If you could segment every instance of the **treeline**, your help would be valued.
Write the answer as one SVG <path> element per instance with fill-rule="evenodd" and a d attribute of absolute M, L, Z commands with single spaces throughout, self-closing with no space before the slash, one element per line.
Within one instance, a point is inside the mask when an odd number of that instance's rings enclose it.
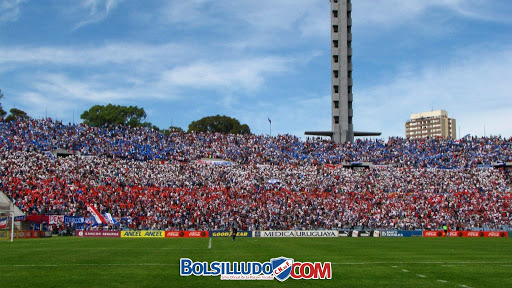
<path fill-rule="evenodd" d="M 3 121 L 12 121 L 17 119 L 15 118 L 23 118 L 28 119 L 29 117 L 26 112 L 23 111 L 16 108 L 13 108 L 9 110 L 9 114 L 10 113 L 6 118 L 7 113 L 3 108 L 0 101 L 0 119 Z M 4 97 L 4 95 L 0 89 L 0 99 L 1 101 Z"/>
<path fill-rule="evenodd" d="M 109 105 L 94 105 L 88 110 L 83 112 L 80 117 L 84 124 L 95 127 L 99 127 L 111 125 L 122 125 L 132 127 L 145 127 L 154 129 L 166 134 L 173 132 L 186 133 L 181 127 L 171 126 L 166 129 L 161 129 L 146 120 L 147 115 L 144 109 L 136 106 L 128 106 L 108 104 Z M 196 121 L 192 121 L 188 126 L 188 132 L 203 132 L 239 134 L 251 134 L 250 127 L 246 124 L 241 124 L 239 120 L 226 116 L 217 115 L 205 117 Z M 15 108 L 9 110 L 10 114 L 6 117 L 7 113 L 3 108 L 0 101 L 0 120 L 5 121 L 13 121 L 19 118 L 30 119 L 26 112 Z M 0 89 L 0 100 L 4 99 L 4 95 Z"/>
<path fill-rule="evenodd" d="M 108 125 L 124 125 L 132 127 L 147 127 L 160 130 L 159 128 L 149 122 L 145 121 L 147 115 L 143 108 L 135 106 L 126 106 L 107 104 L 109 105 L 95 105 L 88 110 L 83 112 L 81 116 L 85 124 L 97 127 Z M 241 124 L 237 119 L 226 116 L 215 115 L 217 116 L 209 116 L 193 122 L 189 124 L 187 132 L 212 132 L 238 134 L 251 134 L 248 124 Z M 161 131 L 165 133 L 172 132 L 185 132 L 182 128 L 173 126 Z"/>

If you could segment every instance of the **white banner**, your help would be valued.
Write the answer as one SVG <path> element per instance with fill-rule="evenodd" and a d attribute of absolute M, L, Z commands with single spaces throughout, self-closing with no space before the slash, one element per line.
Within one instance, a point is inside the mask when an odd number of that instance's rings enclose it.
<path fill-rule="evenodd" d="M 296 237 L 339 237 L 339 231 L 331 230 L 322 230 L 316 231 L 318 230 L 314 230 L 312 231 L 296 231 Z"/>
<path fill-rule="evenodd" d="M 286 231 L 253 231 L 253 237 L 339 237 L 339 231 L 331 230 L 309 230 L 305 231 L 297 230 L 299 231 L 292 230 Z"/>
<path fill-rule="evenodd" d="M 50 225 L 55 224 L 60 224 L 64 223 L 64 215 L 50 215 L 49 218 L 49 223 Z"/>

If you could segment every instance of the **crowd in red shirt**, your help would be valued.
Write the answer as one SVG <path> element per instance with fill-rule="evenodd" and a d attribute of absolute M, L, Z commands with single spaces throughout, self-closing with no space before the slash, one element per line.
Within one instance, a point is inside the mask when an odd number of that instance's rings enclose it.
<path fill-rule="evenodd" d="M 123 127 L 94 128 L 83 125 L 69 125 L 47 120 L 31 120 L 0 124 L 3 134 L 0 138 L 0 188 L 20 208 L 30 215 L 49 215 L 89 216 L 84 203 L 92 203 L 100 212 L 108 212 L 121 221 L 123 227 L 135 229 L 161 229 L 192 230 L 227 229 L 234 220 L 242 224 L 242 229 L 262 230 L 301 229 L 338 229 L 356 227 L 375 229 L 438 229 L 445 223 L 454 229 L 506 229 L 512 226 L 512 199 L 509 170 L 489 168 L 490 163 L 511 160 L 510 139 L 494 138 L 470 138 L 460 141 L 436 139 L 411 140 L 393 137 L 388 142 L 368 140 L 342 145 L 319 140 L 302 141 L 292 136 L 272 137 L 249 135 L 195 134 L 175 134 L 167 135 L 145 128 L 134 129 Z M 367 169 L 350 169 L 329 165 L 346 161 L 367 161 L 377 165 Z M 64 158 L 56 157 L 47 152 L 56 148 L 74 149 L 76 155 Z M 202 158 L 225 159 L 231 162 L 194 161 Z"/>

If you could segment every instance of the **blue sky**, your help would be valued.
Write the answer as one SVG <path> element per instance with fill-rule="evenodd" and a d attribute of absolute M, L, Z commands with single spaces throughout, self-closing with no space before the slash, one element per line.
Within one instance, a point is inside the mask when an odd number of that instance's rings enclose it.
<path fill-rule="evenodd" d="M 79 114 L 96 104 L 136 105 L 145 109 L 150 122 L 164 129 L 172 125 L 186 128 L 190 122 L 211 115 L 222 114 L 237 118 L 251 127 L 253 133 L 262 134 L 269 132 L 268 118 L 272 118 L 272 133 L 303 135 L 304 130 L 330 130 L 330 8 L 328 0 L 181 0 L 177 1 L 95 0 L 72 1 L 56 0 L 0 0 L 0 87 L 5 95 L 2 104 L 5 110 L 16 107 L 36 118 L 47 116 L 67 122 L 80 121 Z M 447 110 L 450 117 L 456 118 L 462 134 L 483 135 L 488 134 L 512 137 L 512 1 L 499 0 L 353 0 L 354 124 L 356 130 L 383 131 L 383 137 L 404 136 L 404 124 L 411 113 L 441 109 Z"/>

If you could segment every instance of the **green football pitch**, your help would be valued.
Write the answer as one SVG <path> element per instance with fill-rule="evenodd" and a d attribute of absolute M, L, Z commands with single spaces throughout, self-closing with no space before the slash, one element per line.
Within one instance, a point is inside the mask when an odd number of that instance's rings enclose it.
<path fill-rule="evenodd" d="M 209 238 L 197 239 L 136 239 L 60 238 L 18 240 L 12 243 L 0 240 L 0 279 L 1 287 L 216 287 L 235 287 L 244 286 L 267 287 L 299 287 L 303 286 L 320 287 L 512 287 L 512 238 L 491 239 L 485 238 L 303 238 L 240 238 L 233 242 L 228 238 L 211 238 L 211 248 Z M 280 256 L 290 257 L 300 262 L 332 262 L 332 280 L 297 280 L 289 279 L 282 283 L 276 280 L 241 281 L 223 280 L 219 277 L 179 276 L 179 258 L 189 258 L 195 261 L 252 261 L 265 262 Z"/>

